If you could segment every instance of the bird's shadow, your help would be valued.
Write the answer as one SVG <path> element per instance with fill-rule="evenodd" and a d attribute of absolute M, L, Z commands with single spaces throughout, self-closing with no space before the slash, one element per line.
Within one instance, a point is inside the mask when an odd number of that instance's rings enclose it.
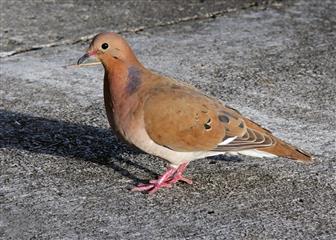
<path fill-rule="evenodd" d="M 72 123 L 60 120 L 55 120 L 4 110 L 0 110 L 0 148 L 19 149 L 27 151 L 65 157 L 71 157 L 104 165 L 110 167 L 123 176 L 133 180 L 134 183 L 144 183 L 149 181 L 139 178 L 123 167 L 126 166 L 131 166 L 145 172 L 153 177 L 157 177 L 156 173 L 136 162 L 126 159 L 122 156 L 125 152 L 132 155 L 137 155 L 141 152 L 131 148 L 122 143 L 112 134 L 110 129 L 101 128 L 82 124 Z M 233 161 L 237 161 L 237 158 L 225 158 L 224 160 Z M 216 160 L 223 160 L 217 157 Z"/>

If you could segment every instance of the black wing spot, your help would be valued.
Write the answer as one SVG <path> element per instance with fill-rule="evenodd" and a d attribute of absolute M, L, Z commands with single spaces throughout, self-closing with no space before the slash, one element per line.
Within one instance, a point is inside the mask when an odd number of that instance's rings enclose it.
<path fill-rule="evenodd" d="M 239 125 L 240 128 L 244 128 L 244 123 L 242 121 Z"/>
<path fill-rule="evenodd" d="M 209 118 L 207 122 L 204 124 L 204 127 L 208 132 L 211 128 L 211 118 Z"/>
<path fill-rule="evenodd" d="M 221 115 L 218 117 L 221 122 L 225 123 L 229 123 L 230 120 L 228 116 L 224 115 Z"/>

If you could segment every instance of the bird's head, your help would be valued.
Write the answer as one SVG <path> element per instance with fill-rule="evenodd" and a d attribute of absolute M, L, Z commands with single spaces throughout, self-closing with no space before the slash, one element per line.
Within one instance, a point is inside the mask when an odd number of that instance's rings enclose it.
<path fill-rule="evenodd" d="M 91 65 L 101 63 L 106 67 L 116 62 L 121 62 L 127 65 L 141 65 L 134 54 L 132 50 L 124 38 L 117 34 L 110 32 L 105 33 L 101 33 L 95 36 L 92 41 L 86 53 L 78 60 L 77 65 L 80 66 Z"/>

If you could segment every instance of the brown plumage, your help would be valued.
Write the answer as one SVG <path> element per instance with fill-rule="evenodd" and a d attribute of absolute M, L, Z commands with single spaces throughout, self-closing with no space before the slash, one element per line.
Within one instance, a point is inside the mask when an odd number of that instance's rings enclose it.
<path fill-rule="evenodd" d="M 191 86 L 182 83 L 170 78 L 162 76 L 147 69 L 140 63 L 127 43 L 122 37 L 114 33 L 101 33 L 94 38 L 86 54 L 78 60 L 79 65 L 93 57 L 104 65 L 105 70 L 104 85 L 104 99 L 108 119 L 112 128 L 120 138 L 146 152 L 160 157 L 170 162 L 170 166 L 166 172 L 156 180 L 152 180 L 149 184 L 142 184 L 134 189 L 134 191 L 148 191 L 152 193 L 156 191 L 161 187 L 167 187 L 178 181 L 192 182 L 181 175 L 190 161 L 201 158 L 225 153 L 232 154 L 242 154 L 263 157 L 272 157 L 279 156 L 305 162 L 312 160 L 311 155 L 288 144 L 277 138 L 269 131 L 245 117 L 234 109 L 227 106 L 222 102 L 206 95 Z"/>

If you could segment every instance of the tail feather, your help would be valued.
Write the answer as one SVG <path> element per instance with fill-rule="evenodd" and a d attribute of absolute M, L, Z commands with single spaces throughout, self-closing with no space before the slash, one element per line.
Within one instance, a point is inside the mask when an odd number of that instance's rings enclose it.
<path fill-rule="evenodd" d="M 313 160 L 312 156 L 308 153 L 289 144 L 273 136 L 271 137 L 275 140 L 275 144 L 273 146 L 266 148 L 261 148 L 257 150 L 262 151 L 273 154 L 280 157 L 283 157 L 291 159 L 308 163 L 308 162 Z"/>
<path fill-rule="evenodd" d="M 259 152 L 260 151 L 266 152 L 280 157 L 283 157 L 307 163 L 311 162 L 313 159 L 312 155 L 287 143 L 274 136 L 270 131 L 264 128 L 247 118 L 244 118 L 245 124 L 246 122 L 247 127 L 263 133 L 266 134 L 271 137 L 275 144 L 269 147 L 262 148 L 258 148 Z"/>

